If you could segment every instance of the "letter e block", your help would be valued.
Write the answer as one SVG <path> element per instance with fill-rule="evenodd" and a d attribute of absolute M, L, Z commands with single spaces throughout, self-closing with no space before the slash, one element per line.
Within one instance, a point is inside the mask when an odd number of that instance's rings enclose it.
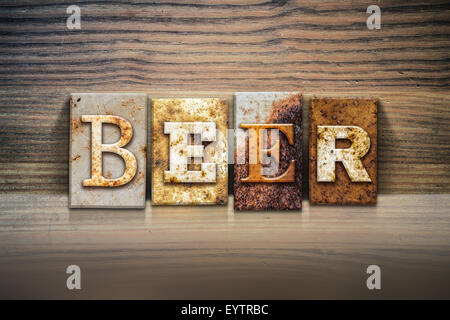
<path fill-rule="evenodd" d="M 310 128 L 309 199 L 311 204 L 376 204 L 377 188 L 377 99 L 338 99 L 318 98 L 311 100 L 310 117 Z"/>
<path fill-rule="evenodd" d="M 191 205 L 226 204 L 228 197 L 227 130 L 228 116 L 228 106 L 227 102 L 218 98 L 189 98 L 185 99 L 152 99 L 152 205 Z"/>
<path fill-rule="evenodd" d="M 147 94 L 72 94 L 70 101 L 70 156 L 69 160 L 70 178 L 70 199 L 69 204 L 71 208 L 145 208 L 147 134 Z"/>
<path fill-rule="evenodd" d="M 235 94 L 235 115 L 236 137 L 234 173 L 234 210 L 299 210 L 302 206 L 302 94 L 293 92 L 244 92 Z"/>

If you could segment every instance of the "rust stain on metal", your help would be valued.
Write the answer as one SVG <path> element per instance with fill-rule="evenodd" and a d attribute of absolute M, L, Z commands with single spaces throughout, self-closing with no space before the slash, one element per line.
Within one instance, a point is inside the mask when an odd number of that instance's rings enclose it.
<path fill-rule="evenodd" d="M 145 145 L 146 146 L 142 146 L 141 151 L 142 155 L 145 157 L 147 157 L 147 146 Z"/>
<path fill-rule="evenodd" d="M 376 203 L 377 187 L 376 183 L 377 179 L 377 99 L 335 99 L 319 98 L 311 100 L 310 119 L 310 135 L 309 196 L 311 204 L 371 204 Z"/>
<path fill-rule="evenodd" d="M 226 101 L 216 98 L 207 98 L 201 99 L 190 98 L 186 99 L 152 99 L 152 203 L 156 205 L 196 204 L 223 204 L 227 202 L 228 192 L 227 138 L 228 106 Z M 181 128 L 190 131 L 194 131 L 195 123 L 201 125 L 202 133 L 196 132 L 192 138 L 177 135 L 174 130 Z M 186 167 L 184 162 L 181 162 L 183 157 L 190 157 L 197 161 L 201 159 L 200 163 L 195 162 L 190 164 Z M 172 150 L 174 156 L 178 157 L 178 161 L 172 162 L 172 169 L 170 155 Z M 165 129 L 174 133 L 171 141 L 171 134 L 165 134 Z M 196 134 L 200 134 L 200 142 L 195 139 Z M 192 182 L 185 182 L 192 178 Z M 183 124 L 189 123 L 186 128 Z M 181 176 L 176 172 L 182 172 Z"/>
<path fill-rule="evenodd" d="M 79 117 L 71 119 L 70 123 L 71 127 L 71 132 L 75 134 L 78 133 L 82 133 L 84 132 L 84 128 Z"/>

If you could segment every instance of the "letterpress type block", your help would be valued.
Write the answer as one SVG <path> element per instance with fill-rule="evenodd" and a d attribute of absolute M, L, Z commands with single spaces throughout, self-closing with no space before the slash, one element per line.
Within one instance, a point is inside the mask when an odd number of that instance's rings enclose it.
<path fill-rule="evenodd" d="M 70 101 L 70 156 L 69 160 L 70 176 L 70 207 L 75 208 L 145 208 L 146 172 L 147 126 L 147 94 L 72 94 Z"/>
<path fill-rule="evenodd" d="M 227 152 L 227 139 L 228 107 L 227 102 L 218 98 L 190 99 L 152 99 L 152 204 L 157 205 L 189 205 L 222 204 L 227 203 L 228 177 Z"/>
<path fill-rule="evenodd" d="M 333 99 L 319 98 L 311 100 L 310 117 L 310 131 L 309 196 L 311 204 L 371 204 L 376 203 L 377 189 L 377 99 Z"/>
<path fill-rule="evenodd" d="M 301 209 L 302 203 L 302 99 L 301 93 L 271 92 L 235 93 L 235 119 L 236 135 L 234 177 L 234 209 L 239 210 L 292 210 Z"/>

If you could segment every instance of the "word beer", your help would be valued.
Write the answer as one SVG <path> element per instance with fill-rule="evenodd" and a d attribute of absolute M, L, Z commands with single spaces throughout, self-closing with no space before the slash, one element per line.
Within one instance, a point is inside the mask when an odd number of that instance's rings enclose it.
<path fill-rule="evenodd" d="M 231 163 L 234 167 L 233 188 L 235 210 L 300 210 L 302 206 L 302 166 L 306 163 L 302 143 L 303 129 L 303 96 L 296 92 L 236 92 L 234 96 L 233 120 L 229 119 L 230 100 L 218 98 L 152 98 L 144 94 L 84 93 L 71 95 L 70 136 L 70 208 L 144 208 L 146 203 L 147 169 L 147 141 L 151 146 L 151 197 L 153 205 L 214 205 L 226 204 L 228 199 L 228 168 Z M 376 204 L 377 134 L 377 99 L 346 99 L 314 98 L 310 100 L 309 117 L 309 199 L 311 204 Z"/>

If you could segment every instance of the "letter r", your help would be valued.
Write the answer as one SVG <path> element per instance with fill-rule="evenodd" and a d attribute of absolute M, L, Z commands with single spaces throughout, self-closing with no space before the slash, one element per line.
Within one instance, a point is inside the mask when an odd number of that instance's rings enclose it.
<path fill-rule="evenodd" d="M 360 127 L 354 126 L 318 126 L 317 127 L 317 182 L 335 182 L 335 161 L 341 161 L 352 182 L 372 182 L 362 162 L 361 158 L 366 155 L 370 148 L 370 139 L 368 133 Z M 352 143 L 349 149 L 336 149 L 336 139 L 348 139 Z"/>

